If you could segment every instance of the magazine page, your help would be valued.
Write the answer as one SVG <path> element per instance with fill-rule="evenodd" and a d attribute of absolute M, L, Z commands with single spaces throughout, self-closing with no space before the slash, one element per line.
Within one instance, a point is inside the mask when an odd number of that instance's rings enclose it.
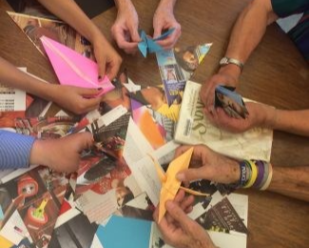
<path fill-rule="evenodd" d="M 26 109 L 26 92 L 8 87 L 4 84 L 0 83 L 0 112 L 11 111 L 25 111 Z"/>
<path fill-rule="evenodd" d="M 86 127 L 85 131 L 90 131 L 94 136 L 96 149 L 93 151 L 91 156 L 85 155 L 85 159 L 82 160 L 80 168 L 78 172 L 75 191 L 79 207 L 88 218 L 90 222 L 100 223 L 117 210 L 142 193 L 127 163 L 126 153 L 125 149 L 129 147 L 133 147 L 131 129 L 133 121 L 130 117 L 130 113 L 124 108 L 111 110 L 115 114 L 107 113 Z M 136 146 L 134 152 L 135 157 L 137 152 Z M 118 119 L 117 116 L 119 111 L 121 114 Z M 129 160 L 133 158 L 128 157 Z"/>
<path fill-rule="evenodd" d="M 203 112 L 204 107 L 199 98 L 199 93 L 201 85 L 192 81 L 188 81 L 186 85 L 180 116 L 176 129 L 175 140 L 180 143 L 193 145 L 198 144 L 205 144 L 215 151 L 228 156 L 239 159 L 253 159 L 269 161 L 270 159 L 273 136 L 273 130 L 262 128 L 254 128 L 240 134 L 231 133 L 220 129 L 212 125 Z"/>
<path fill-rule="evenodd" d="M 25 34 L 29 39 L 43 55 L 45 55 L 45 51 L 40 39 L 43 35 L 58 42 L 69 47 L 88 58 L 94 60 L 94 56 L 90 42 L 78 33 L 72 28 L 67 24 L 60 21 L 54 20 L 28 15 L 11 12 L 7 12 L 12 19 L 17 25 Z"/>
<path fill-rule="evenodd" d="M 217 190 L 211 197 L 211 201 L 206 203 L 201 201 L 194 205 L 193 211 L 189 214 L 190 218 L 195 220 L 206 230 L 207 230 L 210 236 L 216 245 L 222 248 L 230 248 L 232 243 L 234 247 L 246 247 L 247 240 L 248 204 L 248 196 L 236 193 L 232 193 L 226 196 L 222 196 Z"/>
<path fill-rule="evenodd" d="M 68 180 L 64 174 L 52 172 L 52 171 L 45 167 L 37 167 L 37 168 L 26 173 L 2 185 L 0 189 L 2 197 L 1 200 L 1 206 L 5 216 L 1 222 L 0 234 L 11 242 L 17 245 L 25 238 L 26 238 L 37 247 L 46 247 L 50 240 L 54 227 L 68 184 Z"/>
<path fill-rule="evenodd" d="M 147 140 L 143 135 L 137 126 L 132 119 L 130 119 L 127 136 L 126 140 L 127 142 L 125 147 L 124 148 L 124 157 L 127 163 L 132 171 L 134 176 L 134 171 L 135 163 L 141 159 L 149 153 L 151 153 L 155 150 L 153 148 Z"/>
<path fill-rule="evenodd" d="M 166 170 L 170 161 L 173 159 L 175 150 L 179 145 L 173 142 L 169 142 L 164 146 L 160 148 L 152 153 L 148 153 L 148 154 L 138 161 L 132 166 L 132 170 L 137 182 L 141 188 L 145 191 L 154 205 L 157 206 L 159 200 L 160 192 L 162 185 L 157 172 L 153 159 L 156 159 L 162 167 L 162 170 Z"/>
<path fill-rule="evenodd" d="M 166 99 L 169 106 L 176 104 L 176 105 L 181 103 L 183 93 L 187 80 L 189 80 L 194 73 L 198 66 L 203 60 L 206 55 L 209 51 L 212 44 L 210 43 L 200 45 L 185 47 L 176 47 L 170 50 L 163 50 L 156 53 L 157 61 L 159 69 L 165 92 Z"/>

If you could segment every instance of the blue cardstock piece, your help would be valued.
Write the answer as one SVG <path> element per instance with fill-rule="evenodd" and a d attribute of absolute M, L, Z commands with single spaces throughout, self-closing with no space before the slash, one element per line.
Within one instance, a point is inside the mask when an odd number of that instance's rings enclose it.
<path fill-rule="evenodd" d="M 152 222 L 143 220 L 136 219 L 117 216 L 113 215 L 105 226 L 99 225 L 96 234 L 104 248 L 148 248 L 149 246 Z"/>
<path fill-rule="evenodd" d="M 144 57 L 147 57 L 147 54 L 150 53 L 158 52 L 164 49 L 159 45 L 155 42 L 157 41 L 165 39 L 168 36 L 174 31 L 174 28 L 165 32 L 165 33 L 158 37 L 154 39 L 148 37 L 144 31 L 142 29 L 139 33 L 142 41 L 138 43 L 138 47 L 140 51 Z"/>
<path fill-rule="evenodd" d="M 244 103 L 242 98 L 239 94 L 224 87 L 224 86 L 219 85 L 216 87 L 216 91 L 217 91 L 229 97 L 239 104 L 239 105 L 244 106 Z"/>

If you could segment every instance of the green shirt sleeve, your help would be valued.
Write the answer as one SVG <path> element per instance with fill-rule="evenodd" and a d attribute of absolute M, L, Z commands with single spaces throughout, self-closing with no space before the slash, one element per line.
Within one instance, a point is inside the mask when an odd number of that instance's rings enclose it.
<path fill-rule="evenodd" d="M 272 7 L 274 12 L 280 17 L 286 17 L 293 14 L 307 12 L 309 9 L 309 0 L 271 0 Z"/>

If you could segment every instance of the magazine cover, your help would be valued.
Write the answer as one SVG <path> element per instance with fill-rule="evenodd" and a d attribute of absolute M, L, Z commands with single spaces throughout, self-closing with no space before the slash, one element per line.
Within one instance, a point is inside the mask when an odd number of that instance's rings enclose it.
<path fill-rule="evenodd" d="M 17 25 L 27 36 L 30 40 L 42 54 L 46 56 L 45 51 L 40 39 L 43 35 L 58 42 L 69 47 L 79 53 L 90 59 L 94 60 L 94 57 L 91 44 L 83 37 L 79 34 L 72 28 L 68 25 L 60 21 L 48 19 L 22 14 L 11 12 L 7 12 L 12 19 Z"/>
<path fill-rule="evenodd" d="M 47 247 L 51 237 L 54 227 L 68 184 L 68 180 L 64 174 L 54 172 L 45 167 L 38 167 L 0 186 L 1 200 L 0 205 L 4 215 L 1 221 L 0 231 L 0 235 L 14 244 L 18 245 L 26 239 L 36 247 L 40 248 Z"/>
<path fill-rule="evenodd" d="M 199 92 L 202 85 L 188 80 L 185 90 L 179 120 L 177 124 L 175 136 L 175 141 L 184 144 L 189 144 L 193 145 L 198 144 L 205 144 L 215 151 L 228 156 L 239 159 L 253 159 L 269 161 L 270 159 L 273 136 L 273 130 L 262 128 L 254 128 L 243 133 L 239 134 L 231 133 L 220 129 L 212 125 L 203 112 L 204 107 L 199 97 Z"/>

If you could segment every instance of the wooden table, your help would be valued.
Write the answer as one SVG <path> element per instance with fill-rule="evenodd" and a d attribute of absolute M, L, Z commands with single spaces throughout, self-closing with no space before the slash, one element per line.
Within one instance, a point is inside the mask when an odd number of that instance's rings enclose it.
<path fill-rule="evenodd" d="M 240 79 L 241 83 L 238 90 L 243 96 L 281 108 L 288 109 L 302 109 L 309 108 L 309 67 L 291 42 L 275 23 L 269 27 L 261 44 L 253 54 L 247 63 Z M 248 190 L 244 192 L 249 195 L 249 225 L 248 248 L 270 247 L 275 248 L 307 248 L 309 241 L 309 204 L 270 192 L 260 192 Z M 175 13 L 177 20 L 182 24 L 182 35 L 179 41 L 178 45 L 189 45 L 213 42 L 213 46 L 194 76 L 193 80 L 202 83 L 218 69 L 218 62 L 225 52 L 228 42 L 231 29 L 239 13 L 248 1 L 231 0 L 213 1 L 190 0 L 177 3 Z M 48 61 L 36 49 L 26 37 L 3 11 L 11 9 L 4 0 L 0 0 L 0 56 L 18 66 L 26 66 L 30 72 L 51 82 L 58 82 Z M 308 165 L 309 155 L 309 139 L 281 132 L 274 132 L 274 138 L 271 162 L 275 165 L 285 166 Z M 130 78 L 138 84 L 157 84 L 161 82 L 155 58 L 151 56 L 144 60 L 140 54 L 134 57 L 126 55 L 121 51 L 119 51 L 124 60 L 123 64 L 128 70 Z M 152 33 L 152 17 L 158 1 L 134 0 L 140 19 L 140 27 L 150 34 Z M 116 9 L 113 8 L 92 19 L 110 40 L 110 28 L 116 16 Z"/>

